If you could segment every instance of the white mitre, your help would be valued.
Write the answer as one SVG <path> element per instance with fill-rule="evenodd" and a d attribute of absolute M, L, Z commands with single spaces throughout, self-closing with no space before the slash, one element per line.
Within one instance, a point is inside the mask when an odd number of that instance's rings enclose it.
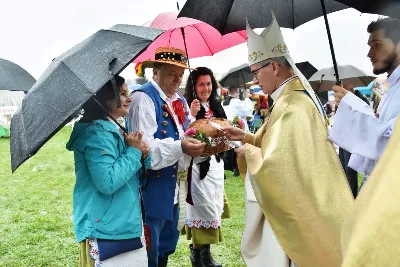
<path fill-rule="evenodd" d="M 263 32 L 259 35 L 253 31 L 247 20 L 246 22 L 246 26 L 248 42 L 247 41 L 248 51 L 248 59 L 249 65 L 252 65 L 268 59 L 285 56 L 290 56 L 289 52 L 284 40 L 282 33 L 273 12 L 272 17 L 273 19 L 271 25 L 263 30 Z"/>
<path fill-rule="evenodd" d="M 250 66 L 257 63 L 261 62 L 265 60 L 280 57 L 285 57 L 291 66 L 295 75 L 296 75 L 300 78 L 301 82 L 317 106 L 321 113 L 320 107 L 320 103 L 307 79 L 304 76 L 299 70 L 295 64 L 289 53 L 289 50 L 286 44 L 282 33 L 278 23 L 273 12 L 272 13 L 272 22 L 270 26 L 264 29 L 260 35 L 254 32 L 246 20 L 246 27 L 248 42 L 247 40 L 248 52 L 248 62 Z M 323 118 L 324 118 L 324 114 L 321 114 Z"/>

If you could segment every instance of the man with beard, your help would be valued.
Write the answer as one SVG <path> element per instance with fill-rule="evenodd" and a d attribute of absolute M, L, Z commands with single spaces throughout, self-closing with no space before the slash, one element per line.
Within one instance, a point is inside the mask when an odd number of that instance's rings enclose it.
<path fill-rule="evenodd" d="M 339 86 L 334 86 L 335 98 L 338 108 L 335 117 L 335 123 L 332 127 L 330 132 L 329 139 L 352 154 L 348 166 L 362 174 L 369 175 L 373 169 L 383 152 L 391 135 L 400 112 L 400 19 L 384 18 L 373 22 L 369 25 L 367 30 L 370 35 L 368 42 L 370 49 L 368 54 L 373 66 L 373 70 L 375 75 L 386 73 L 388 74 L 387 85 L 388 89 L 385 95 L 382 99 L 375 114 L 369 106 L 351 92 L 352 87 L 346 89 Z"/>

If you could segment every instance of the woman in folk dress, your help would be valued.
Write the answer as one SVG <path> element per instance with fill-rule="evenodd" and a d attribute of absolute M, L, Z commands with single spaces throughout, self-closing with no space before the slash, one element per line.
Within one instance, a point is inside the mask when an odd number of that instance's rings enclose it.
<path fill-rule="evenodd" d="M 222 265 L 214 261 L 210 252 L 210 245 L 215 244 L 222 241 L 221 220 L 224 210 L 224 163 L 222 154 L 218 154 L 209 157 L 200 163 L 192 165 L 192 171 L 190 187 L 191 198 L 193 203 L 187 203 L 187 217 L 185 230 L 188 240 L 193 240 L 190 246 L 191 254 L 190 258 L 193 267 L 213 266 L 214 267 Z M 197 71 L 193 71 L 188 79 L 185 91 L 185 96 L 188 103 L 191 103 L 191 120 L 210 118 L 227 118 L 217 92 L 218 85 L 212 71 L 205 67 L 198 67 Z"/>

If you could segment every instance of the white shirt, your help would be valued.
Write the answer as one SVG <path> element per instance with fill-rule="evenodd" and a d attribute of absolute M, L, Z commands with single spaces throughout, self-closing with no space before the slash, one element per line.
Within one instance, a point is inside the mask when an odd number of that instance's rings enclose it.
<path fill-rule="evenodd" d="M 233 121 L 234 117 L 237 116 L 242 119 L 245 123 L 245 128 L 247 132 L 248 130 L 247 117 L 252 116 L 252 114 L 254 107 L 253 102 L 248 98 L 247 98 L 243 101 L 242 101 L 238 98 L 232 98 L 228 106 L 223 106 L 224 110 L 229 121 Z"/>
<path fill-rule="evenodd" d="M 202 102 L 200 103 L 201 105 L 205 110 L 205 112 L 208 112 L 210 108 L 209 105 L 209 103 L 207 102 Z"/>
<path fill-rule="evenodd" d="M 153 137 L 159 126 L 157 123 L 154 103 L 148 95 L 143 92 L 135 92 L 132 97 L 132 101 L 130 105 L 129 112 L 128 127 L 132 132 L 137 131 L 144 131 L 143 141 L 150 145 L 152 159 L 150 169 L 157 170 L 173 165 L 178 161 L 178 170 L 183 170 L 187 168 L 190 163 L 190 156 L 183 153 L 180 140 L 175 141 L 173 138 L 157 139 Z M 177 115 L 175 113 L 172 106 L 172 102 L 180 98 L 179 94 L 175 94 L 172 98 L 168 98 L 159 86 L 154 80 L 150 81 L 160 94 L 161 99 L 165 101 L 173 114 L 175 121 L 179 122 Z M 179 123 L 177 125 L 179 136 L 181 140 L 185 138 L 183 126 Z M 178 194 L 179 190 L 178 181 L 177 182 L 174 204 L 178 203 Z"/>
<path fill-rule="evenodd" d="M 348 166 L 363 174 L 369 175 L 373 169 L 383 152 L 391 135 L 400 112 L 400 65 L 389 77 L 387 80 L 389 87 L 378 107 L 379 118 L 376 117 L 372 109 L 363 101 L 351 93 L 347 93 L 340 103 L 335 116 L 335 122 L 330 130 L 329 139 L 334 143 L 346 150 L 352 153 Z"/>

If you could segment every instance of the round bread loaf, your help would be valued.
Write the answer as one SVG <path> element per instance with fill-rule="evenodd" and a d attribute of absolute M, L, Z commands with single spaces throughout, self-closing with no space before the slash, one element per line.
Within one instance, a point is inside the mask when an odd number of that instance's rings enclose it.
<path fill-rule="evenodd" d="M 217 124 L 221 126 L 221 127 L 232 126 L 231 122 L 225 119 L 221 118 L 213 118 L 211 119 L 200 119 L 193 122 L 189 124 L 188 129 L 194 128 L 195 129 L 204 132 L 209 138 L 211 145 L 207 144 L 203 155 L 206 156 L 213 155 L 232 149 L 232 147 L 222 131 L 213 126 L 209 123 L 210 121 Z"/>

